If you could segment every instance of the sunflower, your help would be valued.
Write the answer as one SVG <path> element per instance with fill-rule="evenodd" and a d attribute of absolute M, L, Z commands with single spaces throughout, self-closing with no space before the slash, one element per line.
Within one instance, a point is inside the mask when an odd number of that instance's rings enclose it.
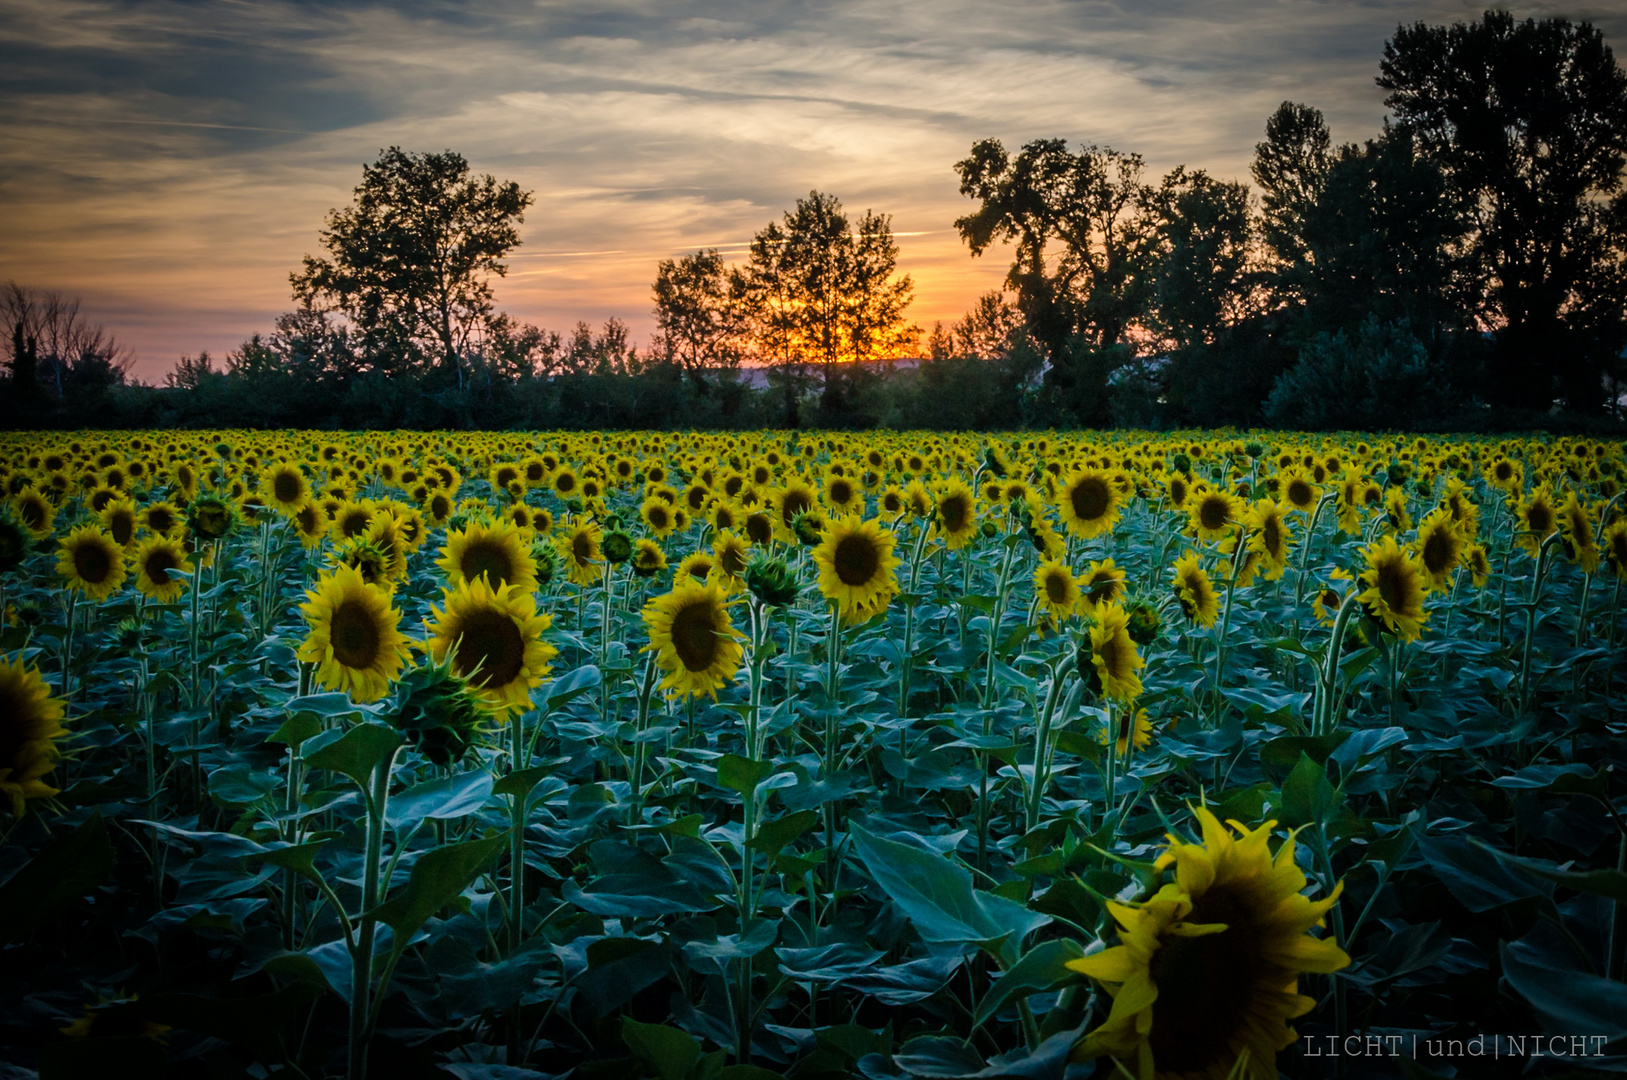
<path fill-rule="evenodd" d="M 0 656 L 0 797 L 7 799 L 12 815 L 21 817 L 27 799 L 55 796 L 59 790 L 42 782 L 41 778 L 50 772 L 60 756 L 53 741 L 67 734 L 61 723 L 64 717 L 64 703 L 51 695 L 50 688 L 36 666 L 26 664 L 20 656 L 15 659 Z"/>
<path fill-rule="evenodd" d="M 333 539 L 337 543 L 364 535 L 372 519 L 374 512 L 371 503 L 347 500 L 335 512 L 331 526 Z"/>
<path fill-rule="evenodd" d="M 712 549 L 717 569 L 733 578 L 741 578 L 745 571 L 750 549 L 749 541 L 728 529 L 719 532 L 713 542 Z"/>
<path fill-rule="evenodd" d="M 1392 536 L 1385 536 L 1378 542 L 1367 546 L 1364 552 L 1366 567 L 1359 576 L 1360 583 L 1366 587 L 1358 598 L 1373 618 L 1380 621 L 1402 641 L 1413 641 L 1421 635 L 1423 622 L 1428 618 L 1422 604 L 1427 589 L 1420 568 L 1412 555 L 1399 547 Z"/>
<path fill-rule="evenodd" d="M 885 609 L 898 588 L 894 572 L 901 562 L 892 554 L 896 537 L 874 520 L 863 521 L 854 516 L 830 522 L 820 543 L 812 552 L 819 569 L 819 587 L 822 594 L 837 607 L 844 622 L 863 622 Z"/>
<path fill-rule="evenodd" d="M 1320 491 L 1311 478 L 1296 469 L 1282 473 L 1278 479 L 1278 492 L 1291 509 L 1308 513 L 1313 511 L 1320 498 Z"/>
<path fill-rule="evenodd" d="M 408 641 L 398 630 L 401 615 L 383 589 L 368 583 L 358 569 L 342 564 L 320 578 L 301 609 L 311 630 L 297 652 L 299 660 L 315 664 L 315 680 L 326 689 L 347 692 L 357 702 L 373 702 L 385 696 L 409 655 Z"/>
<path fill-rule="evenodd" d="M 1078 582 L 1068 566 L 1060 560 L 1045 560 L 1040 563 L 1032 577 L 1037 601 L 1046 618 L 1058 624 L 1078 610 L 1082 596 Z"/>
<path fill-rule="evenodd" d="M 1115 751 L 1120 760 L 1128 759 L 1131 749 L 1142 750 L 1151 744 L 1153 729 L 1146 709 L 1126 707 L 1120 711 L 1111 727 L 1105 725 L 1098 731 L 1098 742 L 1105 747 L 1112 738 L 1112 730 L 1116 728 Z"/>
<path fill-rule="evenodd" d="M 933 515 L 935 502 L 932 492 L 918 479 L 912 479 L 902 491 L 901 496 L 906 510 L 915 518 L 924 519 Z"/>
<path fill-rule="evenodd" d="M 1463 562 L 1470 571 L 1472 584 L 1476 588 L 1483 588 L 1490 576 L 1491 567 L 1487 549 L 1482 543 L 1472 542 L 1466 546 L 1463 555 Z M 1624 553 L 1627 553 L 1627 545 L 1624 545 Z"/>
<path fill-rule="evenodd" d="M 186 587 L 186 581 L 171 574 L 171 570 L 190 574 L 194 572 L 194 565 L 187 559 L 185 549 L 179 540 L 163 536 L 152 536 L 138 545 L 130 558 L 136 573 L 135 586 L 138 592 L 160 603 L 172 603 L 178 599 Z"/>
<path fill-rule="evenodd" d="M 1293 533 L 1284 517 L 1284 509 L 1271 499 L 1265 498 L 1257 501 L 1245 514 L 1245 524 L 1249 532 L 1248 551 L 1258 556 L 1258 565 L 1267 580 L 1278 580 L 1287 568 L 1287 561 Z"/>
<path fill-rule="evenodd" d="M 432 609 L 431 620 L 425 623 L 432 637 L 423 645 L 437 663 L 445 663 L 449 654 L 455 671 L 494 714 L 501 717 L 533 707 L 529 689 L 540 685 L 558 651 L 540 637 L 551 624 L 551 615 L 536 613 L 533 596 L 513 583 L 493 589 L 485 575 L 443 592 L 443 608 Z"/>
<path fill-rule="evenodd" d="M 743 652 L 740 642 L 743 638 L 730 621 L 728 610 L 730 602 L 717 581 L 697 581 L 679 574 L 671 592 L 649 600 L 642 612 L 650 640 L 644 651 L 654 651 L 657 666 L 665 673 L 659 686 L 673 696 L 716 697 L 717 691 L 734 680 L 742 664 Z"/>
<path fill-rule="evenodd" d="M 1420 522 L 1413 549 L 1430 588 L 1438 590 L 1446 590 L 1452 572 L 1458 565 L 1463 553 L 1464 544 L 1462 535 L 1449 510 L 1437 507 Z"/>
<path fill-rule="evenodd" d="M 1518 508 L 1519 530 L 1516 534 L 1517 541 L 1534 559 L 1537 555 L 1542 541 L 1556 530 L 1558 518 L 1550 490 L 1545 485 L 1535 489 L 1530 499 Z"/>
<path fill-rule="evenodd" d="M 682 558 L 675 571 L 675 580 L 691 578 L 697 581 L 706 581 L 711 574 L 716 564 L 713 554 L 708 551 L 698 551 Z"/>
<path fill-rule="evenodd" d="M 569 581 L 581 586 L 590 586 L 600 581 L 602 574 L 601 564 L 603 560 L 601 547 L 603 535 L 599 525 L 591 520 L 573 519 L 568 525 L 563 535 L 556 539 L 566 567 Z"/>
<path fill-rule="evenodd" d="M 1573 491 L 1559 510 L 1559 523 L 1567 556 L 1587 574 L 1592 574 L 1598 569 L 1601 553 L 1595 542 L 1594 525 L 1586 507 Z"/>
<path fill-rule="evenodd" d="M 1344 602 L 1344 594 L 1337 588 L 1331 585 L 1322 585 L 1316 591 L 1312 599 L 1313 615 L 1319 625 L 1331 628 L 1336 621 L 1338 612 Z M 1343 571 L 1335 571 L 1336 576 L 1342 575 Z"/>
<path fill-rule="evenodd" d="M 129 551 L 134 545 L 140 521 L 135 503 L 129 499 L 122 496 L 109 501 L 100 511 L 97 516 L 113 540 L 123 548 Z"/>
<path fill-rule="evenodd" d="M 795 523 L 798 516 L 816 507 L 817 496 L 813 488 L 799 479 L 791 478 L 779 489 L 770 494 L 769 503 L 773 513 L 772 517 L 775 537 L 794 546 L 798 541 L 795 532 Z"/>
<path fill-rule="evenodd" d="M 1066 965 L 1103 983 L 1114 1000 L 1108 1018 L 1074 1046 L 1075 1061 L 1110 1056 L 1138 1080 L 1189 1078 L 1276 1080 L 1276 1054 L 1297 1039 L 1287 1022 L 1313 1009 L 1315 1000 L 1297 993 L 1301 973 L 1331 973 L 1347 966 L 1350 958 L 1332 942 L 1312 936 L 1342 892 L 1342 882 L 1320 901 L 1301 895 L 1308 881 L 1296 864 L 1294 838 L 1284 839 L 1274 858 L 1267 847 L 1274 820 L 1251 831 L 1233 820 L 1234 837 L 1205 807 L 1196 810 L 1204 842 L 1191 844 L 1173 836 L 1155 864 L 1160 875 L 1174 867 L 1174 879 L 1137 906 L 1108 901 L 1108 908 L 1119 928 L 1119 944 Z"/>
<path fill-rule="evenodd" d="M 827 476 L 824 485 L 824 500 L 833 513 L 862 513 L 864 505 L 864 498 L 861 487 L 850 477 L 836 474 Z"/>
<path fill-rule="evenodd" d="M 1219 615 L 1218 597 L 1196 551 L 1188 551 L 1173 565 L 1173 589 L 1183 613 L 1188 620 L 1203 628 L 1212 627 Z"/>
<path fill-rule="evenodd" d="M 648 578 L 667 568 L 667 561 L 664 551 L 656 541 L 648 538 L 641 538 L 634 543 L 632 556 L 630 562 L 633 573 L 642 578 Z"/>
<path fill-rule="evenodd" d="M 285 462 L 278 462 L 261 476 L 260 489 L 262 496 L 267 502 L 285 515 L 289 515 L 309 499 L 311 492 L 309 482 L 298 466 Z"/>
<path fill-rule="evenodd" d="M 22 489 L 12 500 L 12 510 L 17 520 L 30 534 L 35 541 L 42 540 L 52 535 L 55 510 L 49 499 L 34 488 L 30 486 Z"/>
<path fill-rule="evenodd" d="M 976 533 L 978 526 L 976 511 L 977 501 L 970 487 L 957 479 L 948 479 L 938 486 L 935 500 L 922 488 L 923 501 L 929 508 L 935 501 L 934 535 L 942 539 L 949 550 L 961 550 Z M 912 490 L 919 485 L 918 481 L 911 484 Z"/>
<path fill-rule="evenodd" d="M 1108 559 L 1092 562 L 1081 578 L 1080 584 L 1083 591 L 1081 607 L 1086 614 L 1094 616 L 1102 604 L 1123 602 L 1126 594 L 1125 583 L 1126 576 L 1123 570 L 1117 567 L 1114 559 Z"/>
<path fill-rule="evenodd" d="M 1103 697 L 1128 702 L 1139 696 L 1143 688 L 1137 672 L 1146 665 L 1128 631 L 1128 616 L 1119 604 L 1104 604 L 1098 610 L 1089 632 L 1091 660 Z"/>
<path fill-rule="evenodd" d="M 1178 510 L 1183 509 L 1185 502 L 1191 491 L 1191 483 L 1185 474 L 1177 472 L 1165 477 L 1164 486 L 1166 495 L 1172 507 Z"/>
<path fill-rule="evenodd" d="M 1224 491 L 1209 489 L 1193 494 L 1189 516 L 1189 529 L 1199 540 L 1218 541 L 1230 534 L 1235 523 L 1243 517 L 1242 503 L 1240 499 Z"/>
<path fill-rule="evenodd" d="M 1388 489 L 1384 495 L 1383 504 L 1387 527 L 1393 532 L 1400 532 L 1412 528 L 1413 522 L 1409 512 L 1407 496 L 1404 487 L 1396 486 Z"/>
<path fill-rule="evenodd" d="M 1074 471 L 1064 480 L 1058 492 L 1058 508 L 1069 532 L 1084 540 L 1112 531 L 1119 517 L 1119 492 L 1109 474 L 1093 467 Z"/>
<path fill-rule="evenodd" d="M 82 593 L 91 601 L 102 601 L 116 593 L 127 577 L 123 551 L 110 535 L 98 525 L 86 524 L 75 529 L 61 542 L 56 569 L 65 580 L 67 587 Z"/>
<path fill-rule="evenodd" d="M 471 522 L 461 530 L 449 532 L 437 564 L 446 574 L 449 585 L 455 587 L 465 582 L 485 577 L 494 588 L 514 583 L 527 593 L 534 591 L 537 585 L 534 562 L 531 557 L 528 544 L 511 522 L 505 519 L 489 525 L 477 521 Z"/>
<path fill-rule="evenodd" d="M 676 526 L 676 517 L 673 506 L 665 500 L 657 496 L 652 496 L 645 499 L 639 508 L 639 516 L 651 533 L 658 539 L 664 539 L 671 535 Z"/>

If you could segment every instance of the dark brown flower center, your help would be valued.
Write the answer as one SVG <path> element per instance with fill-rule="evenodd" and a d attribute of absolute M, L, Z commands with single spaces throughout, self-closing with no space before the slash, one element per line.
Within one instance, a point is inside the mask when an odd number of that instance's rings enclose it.
<path fill-rule="evenodd" d="M 1074 485 L 1069 495 L 1073 511 L 1078 518 L 1088 522 L 1096 521 L 1105 515 L 1111 503 L 1112 494 L 1107 484 L 1097 477 L 1087 477 Z"/>
<path fill-rule="evenodd" d="M 180 568 L 181 562 L 170 549 L 156 548 L 146 554 L 143 563 L 143 571 L 148 578 L 161 587 L 170 583 L 170 571 Z"/>
<path fill-rule="evenodd" d="M 684 606 L 674 615 L 671 634 L 674 649 L 686 669 L 692 672 L 704 671 L 712 665 L 720 649 L 721 643 L 710 600 L 697 599 Z"/>
<path fill-rule="evenodd" d="M 494 589 L 498 589 L 514 580 L 517 575 L 509 553 L 501 543 L 494 540 L 477 540 L 464 547 L 459 567 L 466 580 L 474 581 L 485 575 Z"/>
<path fill-rule="evenodd" d="M 1185 923 L 1227 925 L 1223 932 L 1197 937 L 1164 936 L 1150 962 L 1150 975 L 1158 991 L 1149 1040 L 1158 1072 L 1165 1075 L 1206 1074 L 1225 1075 L 1232 1064 L 1232 1042 L 1246 1037 L 1248 1016 L 1261 1006 L 1260 996 L 1281 994 L 1285 979 L 1273 983 L 1270 977 L 1278 973 L 1262 954 L 1262 935 L 1249 898 L 1226 886 L 1218 884 L 1196 898 Z"/>
<path fill-rule="evenodd" d="M 298 475 L 289 471 L 284 471 L 277 474 L 273 483 L 273 497 L 280 503 L 289 504 L 298 499 L 302 493 L 302 486 Z"/>
<path fill-rule="evenodd" d="M 1437 528 L 1432 531 L 1424 543 L 1422 551 L 1423 563 L 1430 573 L 1438 575 L 1447 572 L 1456 561 L 1455 546 L 1449 533 L 1444 529 Z"/>
<path fill-rule="evenodd" d="M 348 599 L 341 602 L 331 617 L 329 637 L 335 658 L 341 665 L 353 669 L 367 669 L 379 659 L 381 637 L 378 625 L 374 616 L 360 600 Z"/>
<path fill-rule="evenodd" d="M 861 587 L 869 585 L 875 577 L 880 567 L 881 555 L 875 542 L 863 534 L 852 534 L 842 538 L 837 544 L 832 556 L 833 566 L 840 580 L 850 587 Z"/>
<path fill-rule="evenodd" d="M 805 492 L 794 490 L 786 493 L 782 499 L 781 513 L 784 524 L 788 527 L 792 526 L 797 515 L 809 509 L 811 505 L 811 501 Z"/>
<path fill-rule="evenodd" d="M 1048 600 L 1055 605 L 1062 605 L 1068 601 L 1068 583 L 1064 575 L 1058 572 L 1052 572 L 1045 577 L 1045 588 Z"/>
<path fill-rule="evenodd" d="M 520 674 L 524 660 L 525 642 L 513 619 L 498 611 L 478 611 L 464 618 L 459 627 L 456 665 L 459 675 L 478 687 L 506 686 Z"/>
<path fill-rule="evenodd" d="M 89 585 L 100 585 L 108 579 L 112 571 L 113 561 L 104 545 L 93 540 L 86 540 L 75 546 L 73 553 L 73 563 L 77 576 Z"/>
<path fill-rule="evenodd" d="M 1215 530 L 1222 528 L 1229 519 L 1230 507 L 1227 500 L 1217 497 L 1210 497 L 1203 500 L 1199 509 L 1199 516 L 1204 529 Z"/>

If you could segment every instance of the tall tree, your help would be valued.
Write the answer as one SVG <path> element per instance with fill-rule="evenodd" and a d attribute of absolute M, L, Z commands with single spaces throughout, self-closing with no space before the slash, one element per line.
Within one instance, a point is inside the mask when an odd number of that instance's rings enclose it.
<path fill-rule="evenodd" d="M 1284 101 L 1267 121 L 1264 141 L 1256 145 L 1251 174 L 1261 189 L 1261 240 L 1281 267 L 1301 267 L 1309 258 L 1306 239 L 1307 219 L 1320 200 L 1332 162 L 1331 137 L 1322 113 L 1310 106 Z"/>
<path fill-rule="evenodd" d="M 1247 313 L 1253 288 L 1249 278 L 1249 256 L 1254 230 L 1250 215 L 1250 194 L 1245 184 L 1216 181 L 1201 170 L 1189 172 L 1178 165 L 1146 196 L 1156 254 L 1151 271 L 1152 299 L 1149 323 L 1171 345 L 1177 348 L 1210 343 L 1226 326 L 1236 323 Z"/>
<path fill-rule="evenodd" d="M 1620 349 L 1623 295 L 1611 285 L 1627 244 L 1620 227 L 1622 175 L 1627 159 L 1627 78 L 1596 28 L 1558 18 L 1518 22 L 1507 12 L 1488 11 L 1478 23 L 1401 27 L 1385 47 L 1378 84 L 1389 92 L 1385 102 L 1423 151 L 1441 164 L 1453 188 L 1474 208 L 1475 246 L 1490 275 L 1483 316 L 1498 329 L 1498 369 L 1491 385 L 1512 402 L 1557 393 L 1573 408 L 1593 407 L 1602 397 L 1600 372 Z"/>
<path fill-rule="evenodd" d="M 135 357 L 130 349 L 80 311 L 80 299 L 11 282 L 0 288 L 0 322 L 6 327 L 0 345 L 7 352 L 6 365 L 14 387 L 26 396 L 45 391 L 59 401 L 81 392 L 96 393 L 125 382 Z"/>
<path fill-rule="evenodd" d="M 331 210 L 321 237 L 327 257 L 305 257 L 303 271 L 290 275 L 296 299 L 318 310 L 338 311 L 352 322 L 368 365 L 389 375 L 437 366 L 462 383 L 465 355 L 482 344 L 494 314 L 492 278 L 506 275 L 505 256 L 520 243 L 517 227 L 533 197 L 513 182 L 499 183 L 493 176 L 471 176 L 467 161 L 458 153 L 407 153 L 393 146 L 363 171 L 353 206 Z"/>
<path fill-rule="evenodd" d="M 1009 242 L 1015 249 L 1005 285 L 1014 292 L 1030 333 L 1044 347 L 1051 365 L 1045 376 L 1050 395 L 1085 423 L 1105 417 L 1107 371 L 1124 353 L 1124 336 L 1144 316 L 1152 286 L 1150 274 L 1157 242 L 1145 208 L 1149 191 L 1140 179 L 1143 167 L 1141 156 L 1092 145 L 1072 154 L 1063 139 L 1030 141 L 1014 159 L 996 138 L 975 143 L 969 157 L 957 163 L 962 195 L 979 201 L 978 209 L 954 224 L 975 256 L 997 242 Z"/>
<path fill-rule="evenodd" d="M 921 331 L 903 317 L 914 290 L 908 274 L 895 277 L 898 249 L 892 235 L 890 216 L 867 211 L 854 228 L 837 198 L 815 191 L 784 214 L 783 222 L 769 224 L 754 237 L 743 273 L 742 295 L 751 317 L 757 348 L 769 359 L 789 366 L 818 365 L 823 375 L 821 409 L 829 419 L 839 418 L 845 410 L 843 364 L 894 357 L 914 348 Z"/>
<path fill-rule="evenodd" d="M 708 249 L 674 260 L 661 260 L 653 287 L 654 311 L 661 336 L 660 349 L 703 394 L 707 390 L 706 372 L 739 367 L 746 345 L 745 276 L 729 272 L 717 249 Z"/>

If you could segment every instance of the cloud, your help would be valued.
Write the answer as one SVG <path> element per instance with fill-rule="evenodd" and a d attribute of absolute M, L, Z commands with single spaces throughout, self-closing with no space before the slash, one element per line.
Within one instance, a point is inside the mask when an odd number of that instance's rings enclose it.
<path fill-rule="evenodd" d="M 707 245 L 733 250 L 812 188 L 837 194 L 850 209 L 888 211 L 901 235 L 901 267 L 916 278 L 915 320 L 951 319 L 1004 275 L 1000 253 L 970 259 L 950 225 L 966 208 L 952 167 L 976 139 L 1060 137 L 1141 152 L 1156 172 L 1182 163 L 1241 180 L 1266 116 L 1284 98 L 1319 106 L 1341 140 L 1370 135 L 1384 113 L 1374 78 L 1383 41 L 1401 22 L 1475 19 L 1479 3 L 1304 0 L 824 0 L 820 2 L 395 3 L 0 0 L 0 200 L 9 210 L 0 238 L 0 277 L 71 292 L 139 352 L 142 373 L 153 378 L 183 352 L 228 350 L 289 305 L 287 275 L 316 244 L 325 211 L 347 202 L 363 165 L 386 146 L 459 150 L 474 166 L 537 192 L 499 302 L 517 316 L 558 328 L 619 314 L 645 335 L 655 261 Z M 1627 15 L 1569 9 L 1620 40 Z"/>

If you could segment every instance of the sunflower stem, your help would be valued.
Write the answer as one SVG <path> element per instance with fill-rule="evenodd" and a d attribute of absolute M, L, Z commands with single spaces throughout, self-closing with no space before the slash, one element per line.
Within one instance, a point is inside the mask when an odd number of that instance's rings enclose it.
<path fill-rule="evenodd" d="M 1231 574 L 1219 634 L 1216 641 L 1214 688 L 1214 703 L 1212 713 L 1212 724 L 1218 727 L 1224 705 L 1223 681 L 1226 644 L 1234 599 L 1242 569 L 1247 560 L 1244 548 L 1244 537 L 1239 533 L 1237 550 L 1233 552 Z"/>
<path fill-rule="evenodd" d="M 1519 677 L 1518 716 L 1522 716 L 1528 711 L 1531 701 L 1531 678 L 1535 631 L 1540 595 L 1550 561 L 1550 555 L 1561 535 L 1557 530 L 1544 539 L 1539 546 L 1531 589 L 1526 609 L 1526 626 L 1522 650 Z"/>
<path fill-rule="evenodd" d="M 350 1040 L 347 1076 L 351 1080 L 366 1080 L 371 1009 L 372 965 L 378 918 L 373 913 L 382 900 L 380 867 L 388 797 L 393 764 L 398 751 L 392 751 L 375 768 L 367 802 L 363 887 L 356 942 L 353 951 L 349 1035 Z"/>
<path fill-rule="evenodd" d="M 1357 589 L 1352 587 L 1345 597 L 1338 610 L 1328 643 L 1327 650 L 1313 708 L 1312 735 L 1331 734 L 1336 724 L 1337 708 L 1334 698 L 1338 684 L 1339 664 L 1344 638 L 1351 618 L 1357 606 Z"/>
<path fill-rule="evenodd" d="M 635 731 L 636 742 L 631 779 L 631 795 L 633 803 L 632 821 L 636 824 L 642 821 L 642 778 L 649 744 L 643 737 L 648 723 L 650 703 L 655 684 L 656 654 L 652 649 L 647 659 L 645 675 L 639 697 Z"/>

